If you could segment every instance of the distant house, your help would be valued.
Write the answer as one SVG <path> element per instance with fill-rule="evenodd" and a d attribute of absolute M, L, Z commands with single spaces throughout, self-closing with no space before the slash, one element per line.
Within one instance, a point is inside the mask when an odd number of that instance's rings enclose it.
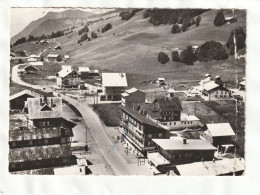
<path fill-rule="evenodd" d="M 29 57 L 28 61 L 32 62 L 36 61 L 40 61 L 41 60 L 41 56 L 39 55 L 31 54 Z"/>
<path fill-rule="evenodd" d="M 203 136 L 211 143 L 215 146 L 219 146 L 227 144 L 231 144 L 232 143 L 232 139 L 235 135 L 235 134 L 232 128 L 229 123 L 214 123 L 212 124 L 206 124 L 207 128 L 207 130 L 205 131 Z"/>
<path fill-rule="evenodd" d="M 77 67 L 79 68 L 78 72 L 80 75 L 82 80 L 83 79 L 87 79 L 89 75 L 90 70 L 89 67 Z"/>
<path fill-rule="evenodd" d="M 100 77 L 100 75 L 99 70 L 95 69 L 96 70 L 90 70 L 89 73 L 86 73 L 86 77 L 87 79 L 91 79 L 95 78 Z"/>
<path fill-rule="evenodd" d="M 188 164 L 178 165 L 176 167 L 175 171 L 176 175 L 185 176 L 225 176 L 229 175 L 232 176 L 234 175 L 239 176 L 243 174 L 245 169 L 245 160 L 242 158 L 232 158 L 230 159 L 216 160 L 210 161 L 196 162 Z"/>
<path fill-rule="evenodd" d="M 11 63 L 12 62 L 16 64 L 20 63 L 24 63 L 28 61 L 29 58 L 27 57 L 12 57 L 11 59 Z"/>
<path fill-rule="evenodd" d="M 161 85 L 165 85 L 166 83 L 165 78 L 158 78 L 157 81 L 158 84 Z"/>
<path fill-rule="evenodd" d="M 175 138 L 165 139 L 152 139 L 152 141 L 156 144 L 158 151 L 162 156 L 168 160 L 174 165 L 176 165 L 190 163 L 203 160 L 211 160 L 214 158 L 214 154 L 217 149 L 218 148 L 216 148 L 206 141 L 199 139 L 195 139 L 177 138 L 173 137 Z"/>
<path fill-rule="evenodd" d="M 225 17 L 225 21 L 228 25 L 229 24 L 237 22 L 237 18 L 236 18 L 232 16 L 230 17 Z"/>
<path fill-rule="evenodd" d="M 194 54 L 194 52 L 198 51 L 199 47 L 199 46 L 194 45 L 193 47 L 192 45 L 192 51 Z"/>
<path fill-rule="evenodd" d="M 147 118 L 139 112 L 128 107 L 120 106 L 120 107 L 122 111 L 122 128 L 119 129 L 123 139 L 126 139 L 135 146 L 135 148 L 145 155 L 147 154 L 147 151 L 152 151 L 155 149 L 155 145 L 151 142 L 153 138 L 164 139 L 168 139 L 170 136 L 170 131 L 168 128 L 156 123 L 152 120 Z"/>
<path fill-rule="evenodd" d="M 221 84 L 221 85 L 216 83 L 215 81 L 212 81 L 205 84 L 204 84 L 201 97 L 206 100 L 210 100 L 225 99 L 229 99 L 230 97 L 230 91 Z"/>
<path fill-rule="evenodd" d="M 102 86 L 103 86 L 106 99 L 108 99 L 114 101 L 114 100 L 117 101 L 121 100 L 121 94 L 125 89 L 128 86 L 127 81 L 126 74 L 124 73 L 102 73 Z"/>
<path fill-rule="evenodd" d="M 246 86 L 246 82 L 244 77 L 243 79 L 244 80 L 240 82 L 239 85 L 239 90 L 245 90 Z"/>
<path fill-rule="evenodd" d="M 70 58 L 70 56 L 68 55 L 64 55 L 64 59 L 67 60 L 71 59 Z"/>
<path fill-rule="evenodd" d="M 146 103 L 145 102 L 146 93 L 141 91 L 142 90 L 139 90 L 135 88 L 130 88 L 132 89 L 127 90 L 123 93 L 122 94 L 122 103 L 121 101 L 122 106 L 132 107 L 137 106 L 142 103 Z"/>
<path fill-rule="evenodd" d="M 47 57 L 48 61 L 51 62 L 58 61 L 60 57 L 60 55 L 58 54 L 48 54 Z"/>
<path fill-rule="evenodd" d="M 25 73 L 29 74 L 33 74 L 38 72 L 39 70 L 39 69 L 31 65 L 29 65 L 24 68 Z"/>
<path fill-rule="evenodd" d="M 41 61 L 36 61 L 34 62 L 29 62 L 29 65 L 36 66 L 43 66 L 43 62 Z"/>
<path fill-rule="evenodd" d="M 56 74 L 56 78 L 57 86 L 61 88 L 66 87 L 70 88 L 73 87 L 78 87 L 78 86 L 80 83 L 80 75 L 71 68 L 71 66 L 62 66 L 62 69 Z"/>
<path fill-rule="evenodd" d="M 61 49 L 60 45 L 58 45 L 54 47 L 54 50 L 61 50 Z"/>

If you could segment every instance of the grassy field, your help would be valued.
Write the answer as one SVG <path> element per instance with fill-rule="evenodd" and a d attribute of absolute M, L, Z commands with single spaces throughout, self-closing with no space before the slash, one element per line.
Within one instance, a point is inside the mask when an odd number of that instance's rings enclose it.
<path fill-rule="evenodd" d="M 61 54 L 69 54 L 71 57 L 70 61 L 63 64 L 72 64 L 78 66 L 86 66 L 104 71 L 125 72 L 127 73 L 129 87 L 136 87 L 145 89 L 149 80 L 154 80 L 160 77 L 165 77 L 169 83 L 170 81 L 173 87 L 178 87 L 179 84 L 184 84 L 188 86 L 194 85 L 206 72 L 213 76 L 220 75 L 227 85 L 227 87 L 234 87 L 236 72 L 239 80 L 245 76 L 245 61 L 241 59 L 236 67 L 233 55 L 229 59 L 224 61 L 200 62 L 196 62 L 193 67 L 185 64 L 171 61 L 164 65 L 160 64 L 157 59 L 158 52 L 164 51 L 170 56 L 173 48 L 185 48 L 189 45 L 200 45 L 207 41 L 213 40 L 218 41 L 224 44 L 228 39 L 231 31 L 238 26 L 246 27 L 246 11 L 235 10 L 235 15 L 239 20 L 235 23 L 216 27 L 213 23 L 217 10 L 210 10 L 201 15 L 202 19 L 199 27 L 192 26 L 188 31 L 177 34 L 171 34 L 171 25 L 166 25 L 154 26 L 148 22 L 150 19 L 143 19 L 143 11 L 139 12 L 128 21 L 122 21 L 120 17 L 113 12 L 113 17 L 107 17 L 107 19 L 101 20 L 89 25 L 90 32 L 94 31 L 98 33 L 98 38 L 90 41 L 84 41 L 81 46 L 76 42 L 80 37 L 77 31 L 56 39 L 56 41 L 61 43 L 62 50 L 57 51 Z M 45 48 L 35 48 L 33 44 L 25 43 L 14 47 L 15 51 L 24 49 L 30 53 L 38 53 Z M 108 23 L 112 23 L 112 29 L 104 33 L 97 32 Z M 224 15 L 229 17 L 233 14 L 229 11 L 225 11 Z M 53 71 L 48 72 L 52 67 L 48 65 L 46 74 L 52 74 Z M 44 56 L 51 52 L 47 50 L 44 54 Z M 46 48 L 50 47 L 47 44 Z"/>
<path fill-rule="evenodd" d="M 102 121 L 103 121 L 106 126 L 118 126 L 120 125 L 121 117 L 121 109 L 119 107 L 120 104 L 97 104 L 94 109 L 97 113 Z"/>

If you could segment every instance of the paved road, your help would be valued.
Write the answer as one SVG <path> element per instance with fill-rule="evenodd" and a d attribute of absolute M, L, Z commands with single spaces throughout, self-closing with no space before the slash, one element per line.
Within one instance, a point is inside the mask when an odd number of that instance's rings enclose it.
<path fill-rule="evenodd" d="M 76 107 L 79 111 L 83 117 L 97 143 L 100 147 L 101 152 L 104 157 L 108 162 L 117 175 L 133 175 L 136 174 L 132 172 L 130 167 L 125 160 L 116 149 L 103 128 L 99 118 L 95 112 L 87 105 L 83 105 L 81 104 L 77 101 L 69 97 L 62 95 L 62 98 L 70 103 Z M 21 85 L 22 85 L 36 89 L 43 89 L 43 86 L 35 85 L 31 85 L 22 81 L 19 77 L 17 73 L 17 70 L 19 65 L 17 65 L 13 67 L 12 72 L 12 81 Z M 57 96 L 57 93 L 53 93 L 56 94 Z"/>

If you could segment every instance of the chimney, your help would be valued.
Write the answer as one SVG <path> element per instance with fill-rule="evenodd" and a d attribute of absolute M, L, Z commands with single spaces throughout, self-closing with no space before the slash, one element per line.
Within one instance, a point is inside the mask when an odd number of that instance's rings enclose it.
<path fill-rule="evenodd" d="M 187 144 L 187 139 L 185 138 L 183 138 L 183 144 Z"/>

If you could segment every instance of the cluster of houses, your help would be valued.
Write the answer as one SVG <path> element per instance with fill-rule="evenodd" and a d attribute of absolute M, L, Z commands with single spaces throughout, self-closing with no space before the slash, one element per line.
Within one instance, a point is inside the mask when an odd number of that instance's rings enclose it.
<path fill-rule="evenodd" d="M 75 173 L 86 174 L 86 161 L 84 166 L 78 161 L 83 161 L 72 154 L 71 149 L 71 145 L 73 134 L 73 128 L 77 125 L 63 117 L 63 110 L 62 99 L 59 97 L 53 97 L 51 93 L 35 92 L 29 90 L 25 90 L 10 96 L 10 107 L 11 111 L 15 111 L 15 114 L 10 114 L 9 145 L 9 171 L 14 174 L 59 174 L 61 170 L 73 169 Z"/>
<path fill-rule="evenodd" d="M 217 76 L 213 79 L 210 74 L 206 73 L 204 77 L 199 83 L 199 86 L 192 87 L 187 93 L 187 96 L 200 96 L 205 100 L 221 100 L 233 98 L 245 100 L 245 95 L 244 97 L 243 92 L 241 93 L 234 93 L 238 90 L 232 90 L 227 88 L 222 80 L 220 76 Z M 239 83 L 239 91 L 245 91 L 245 78 L 242 79 L 244 80 Z"/>
<path fill-rule="evenodd" d="M 121 103 L 122 118 L 120 131 L 122 140 L 124 140 L 132 145 L 132 146 L 149 159 L 150 163 L 162 172 L 166 172 L 170 170 L 175 170 L 174 174 L 181 176 L 186 164 L 187 168 L 193 163 L 201 164 L 215 162 L 215 164 L 223 164 L 222 160 L 216 158 L 216 154 L 222 153 L 220 154 L 232 153 L 234 149 L 233 141 L 235 136 L 235 134 L 229 123 L 202 124 L 196 116 L 183 113 L 182 105 L 179 99 L 170 93 L 165 97 L 156 98 L 150 103 L 146 103 L 145 98 L 146 95 L 143 91 L 133 88 L 124 91 L 121 95 L 122 100 Z M 218 175 L 242 174 L 244 170 L 244 165 L 241 163 L 237 169 L 230 168 L 218 173 L 216 172 L 213 174 Z M 197 138 L 187 139 L 177 132 L 184 132 L 191 129 L 200 133 L 199 139 Z M 226 90 L 218 86 L 216 90 Z M 174 136 L 170 135 L 174 132 L 178 133 Z M 231 161 L 234 159 L 225 159 L 225 161 Z M 239 162 L 245 162 L 241 158 Z M 212 165 L 212 169 L 217 168 Z M 180 165 L 183 167 L 178 170 Z"/>

